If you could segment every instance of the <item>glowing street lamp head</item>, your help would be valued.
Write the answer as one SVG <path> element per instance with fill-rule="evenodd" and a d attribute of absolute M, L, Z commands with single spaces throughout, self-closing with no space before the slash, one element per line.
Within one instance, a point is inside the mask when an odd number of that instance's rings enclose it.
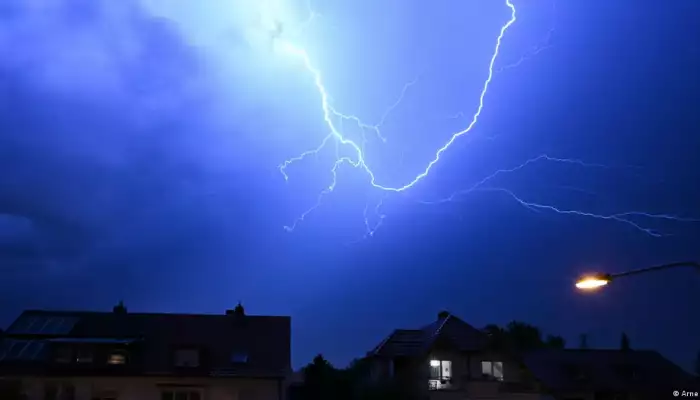
<path fill-rule="evenodd" d="M 593 275 L 587 275 L 579 279 L 576 283 L 576 287 L 581 290 L 590 291 L 596 290 L 602 287 L 607 285 L 612 279 L 611 275 L 603 274 L 595 274 Z"/>

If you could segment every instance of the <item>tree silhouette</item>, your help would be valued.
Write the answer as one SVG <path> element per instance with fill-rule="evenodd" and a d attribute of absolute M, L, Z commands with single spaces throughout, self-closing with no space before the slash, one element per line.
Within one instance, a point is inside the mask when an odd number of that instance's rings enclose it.
<path fill-rule="evenodd" d="M 630 342 L 629 338 L 626 333 L 623 332 L 621 336 L 620 349 L 624 351 L 627 351 L 631 349 L 630 346 Z"/>
<path fill-rule="evenodd" d="M 313 400 L 323 400 L 329 398 L 333 398 L 336 385 L 336 369 L 320 354 L 315 357 L 311 363 L 302 369 L 304 380 L 303 395 L 304 399 Z"/>
<path fill-rule="evenodd" d="M 565 348 L 565 341 L 561 336 L 549 335 L 543 341 L 542 332 L 538 327 L 521 321 L 511 321 L 504 329 L 494 324 L 487 325 L 482 331 L 487 335 L 489 347 L 493 350 L 503 350 L 508 351 L 523 352 L 546 348 L 561 349 Z"/>
<path fill-rule="evenodd" d="M 548 335 L 546 340 L 545 341 L 545 348 L 560 349 L 564 349 L 566 344 L 564 339 L 560 336 L 556 335 Z"/>
<path fill-rule="evenodd" d="M 390 400 L 399 399 L 404 400 L 404 396 L 388 383 L 370 386 L 366 384 L 366 379 L 369 375 L 371 361 L 367 359 L 354 359 L 346 369 L 337 369 L 319 353 L 302 371 L 304 376 L 304 382 L 298 395 L 301 400 Z"/>
<path fill-rule="evenodd" d="M 483 330 L 487 337 L 488 341 L 488 345 L 491 350 L 501 350 L 506 348 L 509 346 L 507 334 L 502 328 L 497 325 L 493 324 L 488 324 Z"/>
<path fill-rule="evenodd" d="M 539 349 L 544 347 L 544 343 L 540 329 L 530 324 L 517 321 L 512 321 L 507 325 L 505 330 L 510 343 L 513 350 L 522 352 L 532 350 Z"/>

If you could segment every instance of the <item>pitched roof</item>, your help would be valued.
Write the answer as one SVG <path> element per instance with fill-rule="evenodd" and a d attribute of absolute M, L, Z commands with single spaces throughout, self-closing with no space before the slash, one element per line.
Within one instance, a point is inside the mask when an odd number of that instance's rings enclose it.
<path fill-rule="evenodd" d="M 543 350 L 525 354 L 523 360 L 528 369 L 548 388 L 555 391 L 572 391 L 585 389 L 606 390 L 637 391 L 645 392 L 654 391 L 669 392 L 675 388 L 691 389 L 691 376 L 656 351 L 589 350 L 567 350 Z"/>
<path fill-rule="evenodd" d="M 461 351 L 475 351 L 483 349 L 487 344 L 487 338 L 485 334 L 464 321 L 450 314 L 447 314 L 436 321 L 422 328 L 423 330 L 431 333 L 433 338 L 444 337 L 448 339 Z"/>
<path fill-rule="evenodd" d="M 482 349 L 486 343 L 486 338 L 484 334 L 464 321 L 448 313 L 441 313 L 437 320 L 419 329 L 399 329 L 395 330 L 369 353 L 370 355 L 396 357 L 397 356 L 417 356 L 425 354 L 438 339 L 446 339 L 460 351 L 474 351 Z"/>
<path fill-rule="evenodd" d="M 5 340 L 31 340 L 42 345 L 58 338 L 84 339 L 93 342 L 127 340 L 138 341 L 142 346 L 142 372 L 158 374 L 172 372 L 171 352 L 179 346 L 192 346 L 202 349 L 209 375 L 222 375 L 284 376 L 290 371 L 291 357 L 290 341 L 291 321 L 289 317 L 271 316 L 184 314 L 107 312 L 60 311 L 27 310 L 8 328 Z M 37 349 L 35 361 L 47 361 L 47 352 Z M 232 360 L 234 354 L 242 355 L 239 363 Z M 5 354 L 5 360 L 11 358 L 11 354 Z"/>

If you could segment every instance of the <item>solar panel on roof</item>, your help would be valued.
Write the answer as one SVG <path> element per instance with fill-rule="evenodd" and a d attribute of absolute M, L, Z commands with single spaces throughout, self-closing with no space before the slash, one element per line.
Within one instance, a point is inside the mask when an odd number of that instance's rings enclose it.
<path fill-rule="evenodd" d="M 15 340 L 12 345 L 9 349 L 6 355 L 6 359 L 15 359 L 17 355 L 18 352 L 23 349 L 26 344 L 26 341 L 22 340 Z"/>
<path fill-rule="evenodd" d="M 32 333 L 47 333 L 48 328 L 50 327 L 52 322 L 55 319 L 50 317 L 44 320 L 42 324 L 36 324 L 32 330 L 35 331 Z"/>
<path fill-rule="evenodd" d="M 66 325 L 67 326 L 65 318 L 55 318 L 54 320 L 54 324 L 52 325 L 50 333 L 61 333 L 64 328 L 65 330 L 64 325 Z M 71 328 L 67 329 L 70 330 L 70 329 Z"/>
<path fill-rule="evenodd" d="M 8 330 L 8 333 L 21 334 L 68 334 L 73 328 L 78 319 L 74 317 L 47 317 L 25 316 L 16 321 Z"/>
<path fill-rule="evenodd" d="M 23 345 L 25 346 L 20 346 L 16 352 L 14 352 L 14 358 L 17 359 L 21 359 L 27 355 L 25 355 L 26 350 L 30 347 L 33 342 L 34 341 L 28 341 Z"/>
<path fill-rule="evenodd" d="M 51 333 L 56 334 L 66 334 L 70 332 L 78 321 L 80 319 L 73 317 L 64 317 L 59 319 L 56 324 Z"/>
<path fill-rule="evenodd" d="M 6 339 L 0 348 L 0 361 L 4 360 L 8 361 L 15 360 L 23 360 L 27 361 L 37 359 L 42 354 L 42 350 L 46 347 L 44 341 L 37 341 Z"/>
<path fill-rule="evenodd" d="M 33 331 L 37 329 L 37 326 L 42 326 L 40 325 L 44 322 L 44 318 L 34 317 L 28 317 L 28 320 L 27 325 L 24 330 L 25 330 L 25 333 L 33 333 Z"/>
<path fill-rule="evenodd" d="M 65 318 L 57 318 L 54 324 L 53 324 L 51 332 L 54 333 L 58 334 L 67 333 L 73 328 L 74 323 L 75 322 L 71 323 L 71 319 Z"/>
<path fill-rule="evenodd" d="M 25 316 L 20 318 L 8 329 L 8 333 L 17 333 L 21 334 L 26 333 L 33 333 L 33 331 L 37 325 L 41 326 L 45 320 L 44 318 L 30 317 Z"/>
<path fill-rule="evenodd" d="M 44 331 L 50 324 L 53 320 L 53 318 L 48 318 L 43 321 L 43 324 L 38 324 L 35 326 L 37 333 L 44 333 Z"/>
<path fill-rule="evenodd" d="M 23 360 L 32 360 L 37 359 L 37 357 L 41 352 L 44 347 L 44 341 L 34 340 L 29 343 L 22 351 L 17 357 Z"/>
<path fill-rule="evenodd" d="M 21 317 L 10 326 L 8 330 L 8 333 L 19 333 L 25 331 L 31 319 L 27 317 Z"/>
<path fill-rule="evenodd" d="M 14 344 L 14 340 L 10 339 L 5 339 L 0 342 L 0 361 L 2 361 L 6 356 L 9 351 L 13 345 Z"/>
<path fill-rule="evenodd" d="M 3 351 L 0 355 L 0 361 L 5 360 L 14 360 L 19 358 L 30 341 L 24 340 L 19 340 L 7 339 L 3 346 Z"/>

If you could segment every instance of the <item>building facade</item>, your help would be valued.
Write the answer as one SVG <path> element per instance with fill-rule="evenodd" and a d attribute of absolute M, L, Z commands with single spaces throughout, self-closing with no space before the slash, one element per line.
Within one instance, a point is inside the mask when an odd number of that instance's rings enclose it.
<path fill-rule="evenodd" d="M 0 344 L 0 399 L 53 400 L 121 400 L 125 399 L 198 400 L 283 400 L 285 391 L 285 380 L 291 372 L 291 321 L 289 317 L 246 315 L 241 305 L 220 315 L 131 313 L 121 303 L 110 312 L 56 311 L 29 310 L 22 313 L 7 330 Z"/>
<path fill-rule="evenodd" d="M 486 335 L 460 319 L 446 312 L 441 312 L 436 321 L 419 329 L 397 329 L 367 355 L 371 365 L 370 382 L 378 384 L 389 382 L 402 390 L 404 397 L 436 400 L 471 399 L 535 400 L 540 399 L 540 388 L 538 382 L 530 377 L 522 368 L 520 362 L 512 355 L 490 349 Z"/>
<path fill-rule="evenodd" d="M 528 369 L 535 375 L 554 398 L 565 400 L 653 400 L 673 398 L 673 391 L 694 393 L 700 391 L 699 383 L 689 374 L 657 352 L 643 350 L 563 349 L 565 350 L 543 350 L 526 354 L 523 360 Z M 678 397 L 695 397 L 691 395 Z"/>
<path fill-rule="evenodd" d="M 486 334 L 447 312 L 441 312 L 434 322 L 418 329 L 397 329 L 368 354 L 366 359 L 370 364 L 369 383 L 376 385 L 388 385 L 401 391 L 401 399 L 440 400 L 552 400 L 655 400 L 673 397 L 673 390 L 693 394 L 700 391 L 697 380 L 655 351 L 615 350 L 542 349 L 519 354 L 497 349 Z"/>

